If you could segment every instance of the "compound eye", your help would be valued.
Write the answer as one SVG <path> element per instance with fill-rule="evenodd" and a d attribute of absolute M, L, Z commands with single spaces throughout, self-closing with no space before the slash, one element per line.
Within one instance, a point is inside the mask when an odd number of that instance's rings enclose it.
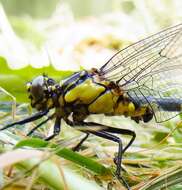
<path fill-rule="evenodd" d="M 34 99 L 38 99 L 43 98 L 44 94 L 44 78 L 41 76 L 36 77 L 35 79 L 33 79 L 30 90 L 30 94 L 32 95 Z"/>
<path fill-rule="evenodd" d="M 48 85 L 54 85 L 55 83 L 56 82 L 52 79 L 50 78 L 49 77 L 47 81 Z"/>
<path fill-rule="evenodd" d="M 44 84 L 44 77 L 43 76 L 39 76 L 35 78 L 32 82 L 32 86 L 43 86 Z"/>

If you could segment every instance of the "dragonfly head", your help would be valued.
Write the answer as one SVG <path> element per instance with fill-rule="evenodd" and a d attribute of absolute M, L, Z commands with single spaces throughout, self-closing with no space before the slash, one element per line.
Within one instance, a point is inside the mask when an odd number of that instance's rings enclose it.
<path fill-rule="evenodd" d="M 29 98 L 31 101 L 31 106 L 35 108 L 39 111 L 53 108 L 54 104 L 53 100 L 54 92 L 55 87 L 56 83 L 53 79 L 48 77 L 44 75 L 40 76 L 39 76 L 35 78 L 34 78 L 32 82 L 27 83 L 27 90 L 29 94 Z"/>

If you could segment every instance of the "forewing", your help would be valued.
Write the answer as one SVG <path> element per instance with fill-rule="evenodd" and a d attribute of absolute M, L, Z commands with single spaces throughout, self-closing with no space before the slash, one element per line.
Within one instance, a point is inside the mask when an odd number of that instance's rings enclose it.
<path fill-rule="evenodd" d="M 148 104 L 154 111 L 156 117 L 156 121 L 160 122 L 168 119 L 177 114 L 175 113 L 164 113 L 158 106 L 151 104 L 148 98 L 152 96 L 157 99 L 158 98 L 164 98 L 168 97 L 182 99 L 182 91 L 181 93 L 182 85 L 182 23 L 173 27 L 169 28 L 136 43 L 124 49 L 117 53 L 104 65 L 100 69 L 100 74 L 102 79 L 112 81 L 119 85 L 123 90 L 127 91 L 130 96 L 139 96 L 140 101 L 145 99 Z"/>

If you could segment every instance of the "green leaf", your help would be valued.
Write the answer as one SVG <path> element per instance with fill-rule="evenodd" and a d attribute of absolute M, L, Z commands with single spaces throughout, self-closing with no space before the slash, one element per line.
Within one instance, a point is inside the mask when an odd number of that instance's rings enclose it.
<path fill-rule="evenodd" d="M 43 140 L 39 138 L 32 138 L 28 139 L 22 140 L 17 143 L 14 148 L 20 148 L 26 146 L 32 147 L 34 148 L 38 148 L 47 147 L 49 143 L 48 142 Z"/>
<path fill-rule="evenodd" d="M 29 139 L 26 139 L 21 141 L 16 144 L 15 148 L 20 148 L 24 146 L 32 147 L 35 148 L 39 148 L 48 147 L 53 149 L 57 155 L 73 162 L 97 174 L 102 175 L 107 175 L 111 174 L 111 172 L 110 170 L 94 160 L 87 157 L 81 155 L 71 150 L 66 148 L 62 148 L 59 146 L 37 138 L 33 138 Z"/>
<path fill-rule="evenodd" d="M 26 102 L 28 101 L 26 87 L 26 83 L 30 81 L 32 81 L 33 78 L 44 73 L 48 75 L 49 77 L 53 78 L 58 82 L 64 78 L 72 74 L 72 72 L 70 71 L 59 71 L 55 69 L 54 68 L 51 64 L 48 66 L 47 66 L 40 68 L 34 68 L 29 65 L 20 69 L 11 69 L 8 65 L 5 58 L 1 57 L 0 58 L 0 86 L 10 93 L 15 97 L 16 97 L 17 102 Z M 0 97 L 0 99 L 5 101 L 9 100 L 6 96 L 4 97 Z"/>
<path fill-rule="evenodd" d="M 41 182 L 47 186 L 45 187 L 48 187 L 55 190 L 60 190 L 65 189 L 65 185 L 63 179 L 63 177 L 60 171 L 60 169 L 61 169 L 65 179 L 66 184 L 69 190 L 80 190 L 84 189 L 91 190 L 100 190 L 104 189 L 102 188 L 95 183 L 95 182 L 87 180 L 87 179 L 77 174 L 72 170 L 66 167 L 61 165 L 60 168 L 54 163 L 50 160 L 48 160 L 43 162 L 42 163 L 40 159 L 35 158 L 30 160 L 24 161 L 17 165 L 20 168 L 26 170 L 24 171 L 30 170 L 36 166 L 37 170 L 34 172 L 38 172 L 36 174 L 37 177 L 38 175 L 38 181 Z M 37 179 L 36 177 L 35 181 Z"/>

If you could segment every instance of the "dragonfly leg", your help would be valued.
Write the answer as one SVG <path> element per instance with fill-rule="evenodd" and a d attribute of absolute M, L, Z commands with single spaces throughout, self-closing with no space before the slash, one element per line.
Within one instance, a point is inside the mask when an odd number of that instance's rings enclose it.
<path fill-rule="evenodd" d="M 47 141 L 51 140 L 52 139 L 60 133 L 61 125 L 61 118 L 57 117 L 54 125 L 54 129 L 53 134 L 49 136 L 46 138 L 44 139 Z"/>
<path fill-rule="evenodd" d="M 33 128 L 27 133 L 27 136 L 29 136 L 33 134 L 35 130 L 36 130 L 48 121 L 53 118 L 54 114 L 50 116 L 45 120 L 43 121 Z"/>
<path fill-rule="evenodd" d="M 121 180 L 127 189 L 128 190 L 130 190 L 130 188 L 128 184 L 125 180 L 121 175 L 121 171 L 122 169 L 121 164 L 122 162 L 123 148 L 122 142 L 120 138 L 105 131 L 88 131 L 91 133 L 97 136 L 113 141 L 118 143 L 119 147 L 118 145 L 118 153 L 115 160 L 117 160 L 116 164 L 115 162 L 116 166 L 116 175 L 119 180 Z"/>
<path fill-rule="evenodd" d="M 82 147 L 81 146 L 86 139 L 88 138 L 89 134 L 89 133 L 85 131 L 81 131 L 87 134 L 82 138 L 84 139 L 81 139 L 79 143 L 74 147 L 71 149 L 74 151 L 80 151 L 78 150 Z M 65 119 L 66 123 L 72 127 L 76 126 L 77 125 L 82 125 L 80 126 L 84 125 L 83 122 L 79 122 L 75 123 L 72 121 L 68 119 Z"/>
<path fill-rule="evenodd" d="M 131 145 L 135 139 L 136 137 L 136 133 L 134 131 L 126 129 L 117 128 L 111 127 L 107 127 L 109 128 L 105 129 L 107 132 L 120 134 L 123 135 L 127 135 L 132 136 L 131 140 L 129 142 L 123 149 L 122 153 L 124 153 Z"/>
<path fill-rule="evenodd" d="M 0 131 L 7 129 L 14 126 L 15 125 L 23 125 L 23 124 L 31 122 L 36 120 L 42 117 L 47 114 L 49 110 L 45 110 L 47 111 L 42 111 L 35 114 L 23 120 L 15 122 L 5 126 L 6 127 L 1 128 Z"/>
<path fill-rule="evenodd" d="M 81 146 L 86 139 L 88 138 L 89 134 L 90 133 L 86 133 L 86 134 L 75 147 L 72 148 L 73 151 L 79 151 L 81 147 Z"/>
<path fill-rule="evenodd" d="M 107 132 L 120 134 L 124 135 L 128 135 L 132 136 L 132 137 L 127 145 L 123 148 L 122 153 L 123 155 L 125 151 L 130 147 L 134 140 L 135 140 L 136 136 L 135 132 L 127 129 L 116 128 L 112 127 L 108 127 L 106 130 Z M 118 161 L 118 157 L 116 156 L 114 159 L 115 164 L 117 165 Z"/>
<path fill-rule="evenodd" d="M 127 189 L 128 190 L 130 190 L 130 188 L 126 181 L 125 180 L 121 175 L 121 169 L 122 169 L 121 165 L 123 152 L 130 146 L 133 141 L 135 137 L 135 135 L 130 131 L 130 132 L 123 130 L 122 132 L 124 133 L 121 133 L 121 130 L 119 131 L 115 128 L 110 127 L 100 124 L 92 122 L 80 122 L 79 125 L 86 126 L 84 127 L 88 126 L 99 127 L 95 129 L 97 130 L 88 129 L 84 130 L 84 129 L 80 131 L 90 133 L 103 138 L 116 142 L 119 146 L 118 147 L 118 153 L 115 160 L 117 160 L 116 165 L 116 175 L 119 180 L 121 180 Z M 132 133 L 133 135 L 132 141 L 131 139 L 129 143 L 123 150 L 122 140 L 118 137 L 110 133 L 128 134 L 129 135 Z M 74 127 L 75 125 L 73 121 L 67 120 L 69 121 L 66 121 L 69 125 Z M 78 124 L 78 123 L 76 124 L 77 126 Z"/>
<path fill-rule="evenodd" d="M 136 137 L 136 135 L 134 131 L 126 129 L 116 128 L 108 126 L 102 125 L 103 124 L 99 124 L 92 122 L 91 122 L 86 123 L 90 126 L 98 126 L 103 127 L 103 131 L 105 131 L 110 133 L 114 133 L 123 135 L 127 135 L 132 136 L 131 140 L 129 142 L 123 149 L 121 153 L 121 154 L 125 154 L 124 153 L 131 145 L 135 139 Z M 117 160 L 120 158 L 117 156 L 114 158 L 114 162 L 117 166 L 120 162 L 120 160 Z M 119 154 L 120 154 L 119 150 L 118 153 Z"/>
<path fill-rule="evenodd" d="M 83 122 L 82 125 L 92 126 L 96 126 L 100 127 L 100 130 L 98 131 L 105 131 L 110 133 L 114 133 L 122 135 L 128 135 L 132 137 L 128 144 L 123 148 L 122 153 L 123 154 L 131 145 L 135 139 L 136 137 L 136 135 L 134 131 L 128 129 L 116 128 L 100 124 L 93 122 Z"/>

